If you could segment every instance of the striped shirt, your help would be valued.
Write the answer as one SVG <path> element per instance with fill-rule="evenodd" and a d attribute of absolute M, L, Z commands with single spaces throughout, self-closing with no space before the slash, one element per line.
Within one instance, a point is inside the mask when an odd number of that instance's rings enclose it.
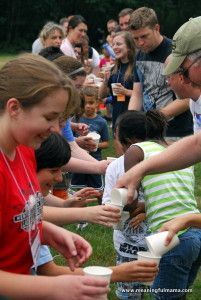
<path fill-rule="evenodd" d="M 149 229 L 151 232 L 155 232 L 161 227 L 163 223 L 169 221 L 169 220 L 182 215 L 192 213 L 199 213 L 194 195 L 194 177 L 193 166 L 185 169 L 158 174 L 145 176 L 141 183 L 144 193 L 146 212 Z M 144 153 L 144 160 L 152 156 L 160 153 L 165 150 L 165 147 L 152 141 L 148 142 L 137 143 L 133 145 L 140 147 Z"/>

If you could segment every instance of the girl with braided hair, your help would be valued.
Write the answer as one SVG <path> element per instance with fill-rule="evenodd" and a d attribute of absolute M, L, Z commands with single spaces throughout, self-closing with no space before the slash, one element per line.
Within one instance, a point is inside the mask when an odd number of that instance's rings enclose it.
<path fill-rule="evenodd" d="M 118 230 L 114 230 L 114 243 L 117 254 L 117 264 L 133 259 L 137 259 L 137 251 L 142 251 L 143 237 L 146 233 L 142 230 L 144 223 L 142 223 L 143 217 L 142 213 L 145 213 L 147 225 L 147 235 L 148 234 L 157 232 L 164 223 L 176 217 L 191 213 L 199 213 L 194 195 L 194 179 L 193 168 L 190 167 L 185 169 L 156 175 L 148 175 L 141 181 L 140 186 L 138 199 L 132 206 L 127 204 L 123 210 L 130 210 L 130 217 L 125 223 L 122 231 Z M 168 146 L 164 138 L 167 124 L 165 117 L 156 110 L 151 110 L 146 112 L 134 111 L 129 111 L 122 114 L 118 120 L 117 127 L 117 136 L 125 152 L 125 154 L 110 164 L 106 173 L 106 181 L 105 192 L 103 196 L 103 202 L 106 203 L 109 199 L 111 190 L 115 185 L 118 178 L 125 172 L 138 163 L 165 150 Z M 159 267 L 159 272 L 152 286 L 155 289 L 180 289 L 185 286 L 186 289 L 194 280 L 200 264 L 198 261 L 199 257 L 199 249 L 201 235 L 200 231 L 194 228 L 179 233 L 180 244 L 172 250 L 165 254 L 161 259 Z M 136 287 L 139 292 L 139 285 L 127 283 L 118 283 L 117 295 L 119 299 L 140 299 L 141 295 L 136 292 Z M 144 201 L 144 211 L 142 205 L 141 197 Z M 173 295 L 177 300 L 177 292 Z M 168 299 L 173 299 L 170 294 Z"/>

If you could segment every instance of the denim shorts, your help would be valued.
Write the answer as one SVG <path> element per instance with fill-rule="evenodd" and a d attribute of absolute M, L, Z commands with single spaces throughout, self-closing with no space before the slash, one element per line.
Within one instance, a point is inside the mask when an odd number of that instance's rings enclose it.
<path fill-rule="evenodd" d="M 151 288 L 155 299 L 165 300 L 174 299 L 179 299 L 186 294 L 184 289 L 188 289 L 193 283 L 195 279 L 201 264 L 201 229 L 191 228 L 179 236 L 180 244 L 170 251 L 165 254 L 162 258 L 160 262 L 159 268 L 159 272 Z M 163 289 L 163 291 L 160 290 Z"/>
<path fill-rule="evenodd" d="M 143 289 L 145 286 L 140 283 L 136 282 L 117 282 L 116 297 L 117 295 L 118 299 L 125 300 L 138 300 L 142 299 L 142 293 L 138 291 L 138 292 L 134 290 L 139 289 Z M 124 257 L 118 254 L 117 253 L 116 260 L 116 264 L 118 265 L 127 262 L 133 261 L 134 259 L 132 258 Z"/>

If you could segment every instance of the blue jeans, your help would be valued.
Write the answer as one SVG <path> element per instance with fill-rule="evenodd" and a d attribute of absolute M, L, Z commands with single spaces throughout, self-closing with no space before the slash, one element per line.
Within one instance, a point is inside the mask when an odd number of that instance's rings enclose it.
<path fill-rule="evenodd" d="M 179 236 L 180 244 L 170 251 L 165 254 L 162 258 L 160 262 L 159 268 L 159 272 L 151 288 L 154 289 L 153 294 L 155 299 L 165 300 L 176 299 L 181 299 L 181 297 L 185 295 L 185 291 L 182 289 L 188 289 L 193 283 L 196 277 L 198 271 L 201 264 L 201 229 L 191 228 Z M 156 290 L 158 289 L 176 289 L 176 291 L 172 292 Z"/>

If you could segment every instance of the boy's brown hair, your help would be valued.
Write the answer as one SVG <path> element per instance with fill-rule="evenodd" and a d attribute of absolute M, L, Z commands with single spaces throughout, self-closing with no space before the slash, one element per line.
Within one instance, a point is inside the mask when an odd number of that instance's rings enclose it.
<path fill-rule="evenodd" d="M 98 88 L 95 86 L 87 86 L 87 85 L 83 87 L 81 93 L 81 97 L 83 97 L 84 99 L 85 96 L 90 97 L 94 97 L 94 99 L 98 102 L 99 99 L 98 94 Z"/>
<path fill-rule="evenodd" d="M 153 28 L 157 23 L 158 25 L 158 19 L 156 13 L 153 9 L 146 7 L 143 7 L 136 9 L 131 15 L 129 28 L 132 30 L 136 30 L 147 27 Z"/>

